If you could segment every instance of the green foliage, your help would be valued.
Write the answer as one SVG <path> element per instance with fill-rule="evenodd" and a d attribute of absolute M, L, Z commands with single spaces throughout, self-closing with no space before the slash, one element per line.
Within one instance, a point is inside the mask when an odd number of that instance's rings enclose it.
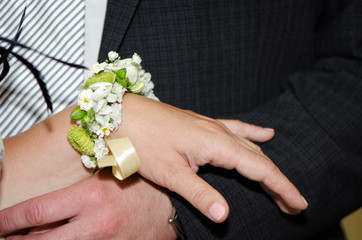
<path fill-rule="evenodd" d="M 80 120 L 86 116 L 87 114 L 87 112 L 83 110 L 81 110 L 79 106 L 75 108 L 74 108 L 71 113 L 70 116 L 71 119 L 76 121 Z"/>
<path fill-rule="evenodd" d="M 116 78 L 116 74 L 112 72 L 100 72 L 94 76 L 87 79 L 86 83 L 84 85 L 84 89 L 88 89 L 90 85 L 100 82 L 108 82 L 113 84 L 115 82 Z"/>

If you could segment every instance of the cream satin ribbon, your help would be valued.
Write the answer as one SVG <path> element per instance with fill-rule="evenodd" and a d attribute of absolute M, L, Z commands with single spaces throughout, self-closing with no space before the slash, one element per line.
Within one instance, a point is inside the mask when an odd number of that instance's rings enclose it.
<path fill-rule="evenodd" d="M 106 143 L 107 143 L 112 155 L 107 156 L 102 158 L 98 161 L 98 167 L 101 168 L 108 167 L 112 167 L 112 172 L 115 177 L 120 180 L 123 180 L 138 171 L 140 167 L 140 161 L 134 147 L 128 137 L 116 139 L 105 139 Z"/>

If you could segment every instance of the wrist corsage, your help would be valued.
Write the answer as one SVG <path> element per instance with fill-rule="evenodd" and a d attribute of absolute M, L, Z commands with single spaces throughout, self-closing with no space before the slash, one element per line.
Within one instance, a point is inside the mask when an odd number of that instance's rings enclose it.
<path fill-rule="evenodd" d="M 122 101 L 123 95 L 127 92 L 138 94 L 155 100 L 159 100 L 153 93 L 154 84 L 151 80 L 151 74 L 142 69 L 140 56 L 134 52 L 133 58 L 121 59 L 117 52 L 109 52 L 108 57 L 109 59 L 102 63 L 97 63 L 91 67 L 88 78 L 78 92 L 78 106 L 71 113 L 70 117 L 77 122 L 77 126 L 72 126 L 68 133 L 68 140 L 74 148 L 82 154 L 81 159 L 85 167 L 90 168 L 112 166 L 114 175 L 119 179 L 123 179 L 137 171 L 140 166 L 139 160 L 135 151 L 128 138 L 110 140 L 109 136 L 112 131 L 117 129 L 122 120 Z"/>

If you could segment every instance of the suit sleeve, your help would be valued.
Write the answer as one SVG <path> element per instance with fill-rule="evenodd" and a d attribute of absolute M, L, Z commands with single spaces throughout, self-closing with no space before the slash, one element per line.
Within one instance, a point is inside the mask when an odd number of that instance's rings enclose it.
<path fill-rule="evenodd" d="M 230 206 L 230 215 L 227 221 L 221 224 L 215 224 L 210 221 L 180 197 L 171 193 L 171 198 L 178 212 L 185 229 L 188 239 L 308 239 L 338 222 L 344 216 L 361 206 L 362 196 L 362 56 L 362 1 L 330 1 L 324 16 L 316 30 L 314 67 L 311 71 L 295 73 L 289 76 L 289 83 L 282 95 L 249 113 L 236 113 L 229 117 L 256 124 L 275 128 L 276 132 L 274 139 L 261 145 L 264 153 L 270 157 L 287 177 L 295 184 L 309 203 L 308 209 L 299 215 L 289 216 L 282 213 L 268 196 L 263 192 L 258 183 L 252 182 L 242 177 L 234 171 L 206 167 L 198 174 L 224 195 Z"/>

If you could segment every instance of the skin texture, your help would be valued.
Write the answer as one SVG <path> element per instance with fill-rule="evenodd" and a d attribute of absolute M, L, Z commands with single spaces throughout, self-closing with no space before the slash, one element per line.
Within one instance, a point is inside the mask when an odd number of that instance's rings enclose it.
<path fill-rule="evenodd" d="M 233 120 L 216 120 L 158 102 L 133 94 L 126 94 L 124 100 L 123 121 L 117 131 L 112 134 L 111 138 L 128 136 L 133 144 L 141 160 L 141 168 L 138 173 L 145 178 L 182 196 L 213 221 L 222 222 L 227 218 L 229 211 L 228 205 L 224 198 L 218 192 L 196 175 L 199 166 L 210 164 L 228 169 L 237 169 L 239 173 L 250 179 L 260 182 L 264 189 L 268 192 L 283 211 L 290 214 L 295 214 L 308 207 L 295 187 L 278 169 L 269 158 L 264 155 L 259 147 L 250 141 L 269 141 L 274 135 L 274 131 Z M 1 183 L 1 195 L 6 197 L 4 206 L 6 207 L 34 196 L 65 187 L 91 175 L 79 162 L 79 154 L 71 148 L 65 137 L 67 131 L 72 123 L 69 119 L 70 108 L 38 125 L 28 131 L 13 138 L 4 140 L 7 150 L 4 160 L 4 165 Z M 16 222 L 24 220 L 24 214 L 13 214 L 19 209 L 15 207 L 0 213 L 0 217 L 3 229 L 0 234 L 5 234 L 18 230 Z M 26 227 L 42 225 L 42 221 L 36 221 Z M 36 139 L 36 144 L 28 144 L 30 139 Z M 82 208 L 82 202 L 76 209 Z M 74 194 L 69 190 L 69 197 Z M 15 224 L 6 225 L 9 221 Z M 50 205 L 59 203 L 52 201 Z M 45 210 L 52 212 L 50 207 Z M 30 161 L 33 165 L 25 164 Z M 63 219 L 54 219 L 55 222 Z M 35 185 L 37 190 L 33 192 Z"/>
<path fill-rule="evenodd" d="M 282 211 L 291 214 L 295 214 L 306 208 L 307 204 L 295 186 L 284 176 L 273 162 L 263 153 L 259 147 L 244 137 L 252 135 L 253 129 L 243 130 L 249 126 L 239 121 L 222 122 L 188 111 L 176 108 L 170 105 L 132 94 L 127 94 L 124 99 L 123 121 L 119 129 L 112 137 L 121 137 L 128 136 L 133 144 L 141 160 L 140 175 L 160 186 L 164 187 L 181 195 L 205 215 L 215 222 L 222 222 L 227 218 L 229 210 L 227 202 L 217 191 L 196 175 L 199 166 L 207 164 L 228 169 L 235 169 L 244 176 L 252 180 L 260 182 L 265 191 L 271 195 Z M 275 133 L 262 129 L 263 135 L 256 134 L 254 140 L 265 141 L 270 140 Z"/>
<path fill-rule="evenodd" d="M 10 230 L 27 228 L 31 226 L 42 226 L 31 230 L 28 235 L 11 235 L 6 239 L 65 239 L 69 240 L 76 239 L 90 239 L 94 240 L 113 239 L 176 239 L 176 234 L 172 226 L 166 222 L 171 213 L 172 204 L 166 193 L 160 188 L 138 176 L 137 174 L 122 182 L 115 180 L 109 170 L 104 170 L 99 173 L 67 188 L 35 198 L 2 211 L 1 217 L 6 217 L 1 219 L 0 232 L 3 234 Z M 15 221 L 21 216 L 22 221 Z M 47 223 L 56 223 L 50 225 Z"/>
<path fill-rule="evenodd" d="M 92 171 L 84 168 L 80 160 L 80 154 L 72 148 L 66 138 L 66 134 L 72 123 L 69 118 L 71 107 L 40 123 L 25 132 L 13 137 L 5 139 L 4 143 L 6 150 L 2 164 L 2 169 L 0 183 L 0 209 L 7 207 L 35 196 L 66 187 L 80 180 L 90 176 Z"/>

